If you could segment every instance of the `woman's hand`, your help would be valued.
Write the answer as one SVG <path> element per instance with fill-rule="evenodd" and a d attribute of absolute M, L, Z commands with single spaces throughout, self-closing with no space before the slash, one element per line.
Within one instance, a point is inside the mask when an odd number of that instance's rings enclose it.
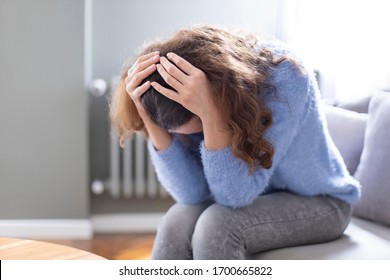
<path fill-rule="evenodd" d="M 212 85 L 203 71 L 191 65 L 188 61 L 173 53 L 167 53 L 168 60 L 164 57 L 160 57 L 160 64 L 157 64 L 157 70 L 163 78 L 176 92 L 162 86 L 155 81 L 150 84 L 159 92 L 172 100 L 177 102 L 200 118 L 202 123 L 206 148 L 213 150 L 222 148 L 231 145 L 232 135 L 223 118 L 219 109 L 215 104 L 211 94 L 214 94 Z"/>
<path fill-rule="evenodd" d="M 155 71 L 156 71 L 156 63 L 160 60 L 159 51 L 151 53 L 139 57 L 134 64 L 128 71 L 127 79 L 125 80 L 126 84 L 126 90 L 129 95 L 137 108 L 138 112 L 144 123 L 145 127 L 154 146 L 158 150 L 165 150 L 171 145 L 172 141 L 172 136 L 165 129 L 161 128 L 154 123 L 153 122 L 146 113 L 142 105 L 141 97 L 150 87 L 150 82 L 148 81 L 141 85 L 141 82 Z"/>
<path fill-rule="evenodd" d="M 177 102 L 200 118 L 204 122 L 209 115 L 209 112 L 215 112 L 216 110 L 214 103 L 211 97 L 213 93 L 213 89 L 211 84 L 204 72 L 190 64 L 188 61 L 173 53 L 168 53 L 167 55 L 168 59 L 164 57 L 160 57 L 160 64 L 157 64 L 157 70 L 163 78 L 176 92 L 166 88 L 155 82 L 151 84 L 156 90 L 172 100 Z"/>
<path fill-rule="evenodd" d="M 133 65 L 128 71 L 127 77 L 125 81 L 126 83 L 126 90 L 136 106 L 141 118 L 144 118 L 145 114 L 144 109 L 141 102 L 141 96 L 148 90 L 150 86 L 150 82 L 148 81 L 141 85 L 141 82 L 150 75 L 156 70 L 156 63 L 158 63 L 160 59 L 159 52 L 150 53 L 139 57 Z"/>

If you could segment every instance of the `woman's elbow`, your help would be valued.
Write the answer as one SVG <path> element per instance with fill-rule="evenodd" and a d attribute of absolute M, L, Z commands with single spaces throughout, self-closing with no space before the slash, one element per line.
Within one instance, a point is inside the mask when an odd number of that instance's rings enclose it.
<path fill-rule="evenodd" d="M 214 195 L 214 199 L 216 203 L 221 205 L 225 207 L 234 208 L 240 208 L 251 205 L 257 198 L 260 194 L 258 192 L 249 194 L 242 191 L 241 193 L 237 194 L 226 194 Z"/>

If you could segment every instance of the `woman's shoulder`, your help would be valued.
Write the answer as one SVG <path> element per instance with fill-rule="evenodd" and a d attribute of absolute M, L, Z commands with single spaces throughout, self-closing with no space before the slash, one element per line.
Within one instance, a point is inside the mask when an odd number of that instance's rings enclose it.
<path fill-rule="evenodd" d="M 282 65 L 287 66 L 296 66 L 295 69 L 304 70 L 306 67 L 299 53 L 293 46 L 282 41 L 276 40 L 267 40 L 263 41 L 259 41 L 256 45 L 259 51 L 264 50 L 270 51 L 276 60 L 283 57 L 288 59 L 283 61 Z"/>
<path fill-rule="evenodd" d="M 290 109 L 294 107 L 308 106 L 308 102 L 314 93 L 311 87 L 310 70 L 306 68 L 299 57 L 291 46 L 281 41 L 267 41 L 258 43 L 259 50 L 263 49 L 272 52 L 275 61 L 281 59 L 281 61 L 269 69 L 268 83 L 276 90 L 276 94 L 262 95 L 267 104 L 275 110 L 280 102 L 288 104 Z"/>
<path fill-rule="evenodd" d="M 290 45 L 284 42 L 277 40 L 269 40 L 256 43 L 259 51 L 263 50 L 270 51 L 276 60 L 282 59 L 282 61 L 270 69 L 270 80 L 271 84 L 289 80 L 289 81 L 296 80 L 304 81 L 308 79 L 307 75 L 309 71 L 300 56 L 294 48 Z"/>

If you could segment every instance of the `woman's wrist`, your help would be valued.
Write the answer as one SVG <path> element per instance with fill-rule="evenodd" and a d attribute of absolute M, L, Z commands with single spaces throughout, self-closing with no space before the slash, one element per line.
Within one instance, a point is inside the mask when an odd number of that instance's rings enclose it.
<path fill-rule="evenodd" d="M 232 133 L 224 120 L 217 110 L 214 110 L 213 113 L 209 113 L 207 117 L 201 118 L 202 122 L 204 136 L 204 140 L 205 146 L 207 150 L 218 150 L 222 149 L 231 145 L 232 141 Z"/>
<path fill-rule="evenodd" d="M 144 123 L 146 129 L 148 133 L 150 139 L 153 145 L 156 150 L 161 151 L 165 150 L 171 145 L 173 141 L 172 136 L 168 131 L 162 128 L 157 125 L 147 116 L 145 112 L 139 112 L 140 116 L 142 119 Z"/>

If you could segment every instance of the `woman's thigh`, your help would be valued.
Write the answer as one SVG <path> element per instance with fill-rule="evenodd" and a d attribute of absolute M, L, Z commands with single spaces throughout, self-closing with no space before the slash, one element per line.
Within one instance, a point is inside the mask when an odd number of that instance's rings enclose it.
<path fill-rule="evenodd" d="M 327 196 L 319 196 L 313 197 L 301 196 L 286 192 L 277 192 L 261 196 L 250 206 L 237 209 L 228 208 L 215 204 L 209 207 L 202 213 L 197 222 L 192 242 L 193 244 L 194 257 L 200 259 L 243 259 L 248 254 L 284 247 L 326 242 L 336 239 L 343 233 L 349 222 L 351 213 L 350 205 L 335 198 Z"/>

